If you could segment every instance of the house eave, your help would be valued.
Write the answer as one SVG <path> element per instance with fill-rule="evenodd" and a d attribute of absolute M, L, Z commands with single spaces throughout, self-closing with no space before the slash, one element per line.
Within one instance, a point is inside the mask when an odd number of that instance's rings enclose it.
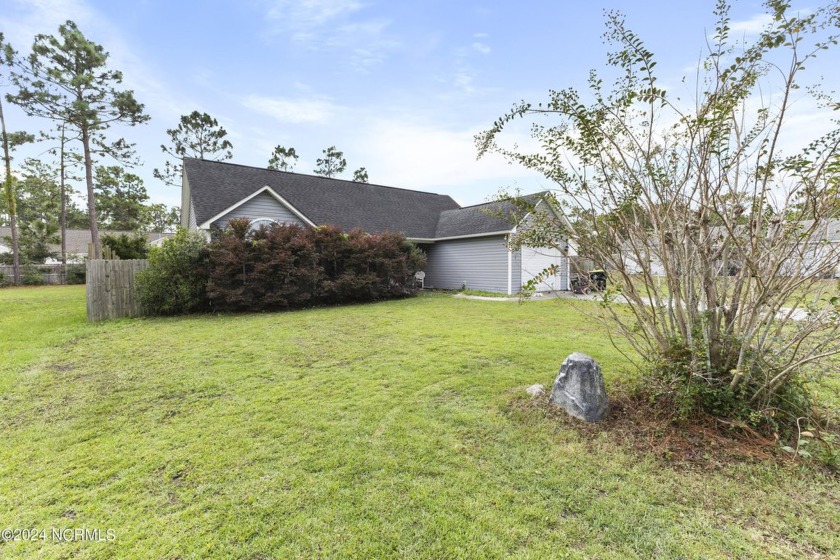
<path fill-rule="evenodd" d="M 513 230 L 501 230 L 503 231 L 498 231 L 474 234 L 444 237 L 434 238 L 425 238 L 407 237 L 408 240 L 417 243 L 432 243 L 444 241 L 473 238 L 497 236 L 500 235 L 509 235 Z"/>

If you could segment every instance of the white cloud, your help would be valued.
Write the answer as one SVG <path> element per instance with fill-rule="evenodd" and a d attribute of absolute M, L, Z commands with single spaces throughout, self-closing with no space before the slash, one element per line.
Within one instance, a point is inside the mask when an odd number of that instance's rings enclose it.
<path fill-rule="evenodd" d="M 351 20 L 365 5 L 355 0 L 275 0 L 266 11 L 266 17 L 272 35 L 285 35 L 294 43 L 314 51 L 331 50 L 347 60 L 348 66 L 360 72 L 366 73 L 371 67 L 384 62 L 391 51 L 401 46 L 401 42 L 387 33 L 392 21 L 383 18 Z"/>
<path fill-rule="evenodd" d="M 322 124 L 327 122 L 339 111 L 340 107 L 328 101 L 321 99 L 294 99 L 274 98 L 252 94 L 246 97 L 242 103 L 247 108 L 272 117 L 277 120 L 284 123 L 309 123 Z"/>
<path fill-rule="evenodd" d="M 483 43 L 479 42 L 475 42 L 472 44 L 472 48 L 480 53 L 485 55 L 490 54 L 491 48 L 487 45 Z"/>
<path fill-rule="evenodd" d="M 499 155 L 491 154 L 477 161 L 474 136 L 480 129 L 451 130 L 420 124 L 407 120 L 397 118 L 375 120 L 365 127 L 365 132 L 359 136 L 354 158 L 364 162 L 374 183 L 441 192 L 463 199 L 472 204 L 480 202 L 500 188 L 522 180 L 526 181 L 525 190 L 538 190 L 539 176 L 519 166 L 511 165 Z M 529 137 L 517 138 L 521 145 L 531 145 Z"/>
<path fill-rule="evenodd" d="M 358 11 L 364 5 L 356 0 L 274 0 L 269 6 L 265 17 L 276 22 L 281 22 L 283 26 L 301 32 L 323 25 L 337 18 Z"/>
<path fill-rule="evenodd" d="M 366 72 L 370 68 L 385 61 L 389 53 L 400 46 L 400 42 L 393 38 L 388 36 L 387 30 L 391 24 L 391 20 L 378 19 L 366 21 L 350 23 L 338 26 L 335 31 L 318 45 L 313 45 L 313 49 L 329 48 L 339 52 L 349 53 L 350 65 L 358 71 Z"/>
<path fill-rule="evenodd" d="M 0 15 L 0 27 L 4 32 L 7 41 L 11 42 L 16 49 L 21 52 L 28 52 L 35 35 L 40 34 L 55 34 L 59 25 L 63 24 L 68 20 L 73 20 L 84 30 L 88 25 L 96 22 L 96 15 L 93 11 L 85 2 L 78 0 L 13 0 L 14 8 L 10 10 L 5 9 L 0 13 L 5 14 L 18 12 L 15 18 L 9 20 L 7 16 Z"/>
<path fill-rule="evenodd" d="M 465 93 L 471 93 L 475 92 L 475 87 L 473 86 L 474 76 L 467 72 L 463 70 L 456 73 L 454 80 L 454 84 L 456 88 Z"/>
<path fill-rule="evenodd" d="M 762 32 L 768 25 L 772 24 L 773 20 L 772 16 L 765 13 L 757 14 L 746 20 L 734 21 L 730 22 L 730 36 L 737 37 L 743 35 L 756 35 Z"/>

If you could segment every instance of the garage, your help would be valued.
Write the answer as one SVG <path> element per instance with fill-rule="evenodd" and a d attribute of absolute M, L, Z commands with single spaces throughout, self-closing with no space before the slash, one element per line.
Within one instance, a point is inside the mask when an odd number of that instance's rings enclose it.
<path fill-rule="evenodd" d="M 560 249 L 552 248 L 544 248 L 522 247 L 521 252 L 521 280 L 523 285 L 552 265 L 557 265 L 559 269 L 558 274 L 543 279 L 537 287 L 537 291 L 568 290 L 568 261 Z"/>

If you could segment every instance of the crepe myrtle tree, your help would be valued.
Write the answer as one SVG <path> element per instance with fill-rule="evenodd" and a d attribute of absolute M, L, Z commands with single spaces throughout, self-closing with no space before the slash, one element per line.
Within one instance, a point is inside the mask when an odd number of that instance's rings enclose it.
<path fill-rule="evenodd" d="M 608 268 L 612 284 L 602 300 L 602 315 L 636 351 L 626 356 L 662 383 L 661 399 L 688 413 L 700 410 L 747 421 L 772 431 L 812 412 L 801 383 L 837 370 L 827 361 L 840 352 L 840 302 L 836 283 L 823 280 L 837 273 L 840 247 L 826 241 L 827 220 L 836 212 L 840 162 L 840 131 L 835 124 L 839 103 L 813 88 L 831 131 L 814 139 L 798 153 L 782 153 L 782 142 L 791 127 L 791 106 L 805 96 L 806 68 L 837 43 L 840 12 L 837 1 L 805 13 L 792 13 L 786 1 L 771 0 L 764 3 L 769 22 L 753 43 L 731 37 L 729 5 L 718 1 L 715 11 L 716 27 L 698 67 L 693 100 L 680 99 L 659 85 L 655 56 L 626 25 L 621 13 L 607 12 L 605 37 L 614 50 L 607 56 L 608 83 L 596 70 L 590 73 L 586 92 L 571 88 L 551 91 L 544 103 L 520 103 L 475 138 L 480 157 L 494 151 L 551 179 L 570 216 L 570 233 L 596 262 Z M 540 149 L 533 154 L 505 145 L 503 132 L 521 119 L 530 122 Z"/>
<path fill-rule="evenodd" d="M 122 72 L 108 68 L 109 55 L 102 46 L 87 39 L 74 22 L 68 21 L 59 27 L 57 36 L 40 34 L 35 37 L 31 54 L 17 65 L 18 70 L 11 75 L 18 91 L 6 98 L 22 108 L 28 115 L 47 118 L 65 127 L 69 137 L 77 138 L 81 144 L 87 190 L 88 216 L 94 250 L 94 258 L 101 258 L 101 245 L 97 223 L 94 190 L 94 173 L 95 159 L 108 156 L 122 163 L 132 162 L 134 154 L 132 145 L 121 138 L 114 141 L 108 140 L 107 133 L 113 124 L 126 124 L 132 126 L 146 122 L 150 119 L 144 112 L 144 106 L 135 99 L 133 91 L 118 89 L 123 77 Z"/>

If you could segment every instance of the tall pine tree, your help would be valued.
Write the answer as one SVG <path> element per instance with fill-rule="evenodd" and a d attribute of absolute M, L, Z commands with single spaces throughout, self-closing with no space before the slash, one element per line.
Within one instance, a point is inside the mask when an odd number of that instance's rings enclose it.
<path fill-rule="evenodd" d="M 226 139 L 227 132 L 210 114 L 194 111 L 190 114 L 181 116 L 177 128 L 167 130 L 171 145 L 161 145 L 161 149 L 164 153 L 177 160 L 177 164 L 166 160 L 163 170 L 155 169 L 153 173 L 154 177 L 161 180 L 169 186 L 180 186 L 182 167 L 180 161 L 187 157 L 217 161 L 224 161 L 232 158 L 232 143 Z"/>
<path fill-rule="evenodd" d="M 106 134 L 111 125 L 120 123 L 132 126 L 146 122 L 149 118 L 143 111 L 145 107 L 135 99 L 133 91 L 117 89 L 123 78 L 122 72 L 107 68 L 109 55 L 102 46 L 87 39 L 74 22 L 69 21 L 59 27 L 58 36 L 36 35 L 30 56 L 21 64 L 21 72 L 13 72 L 13 79 L 18 89 L 17 93 L 9 96 L 9 100 L 21 106 L 27 114 L 47 118 L 65 125 L 68 133 L 76 132 L 82 147 L 87 192 L 88 218 L 94 249 L 94 258 L 101 258 L 101 244 L 97 222 L 94 186 L 94 158 L 109 156 L 123 162 L 133 156 L 132 146 L 121 138 L 110 143 Z"/>
<path fill-rule="evenodd" d="M 32 136 L 22 132 L 8 133 L 3 112 L 2 101 L 0 101 L 0 130 L 2 134 L 2 143 L 5 173 L 4 178 L 4 189 L 6 209 L 8 214 L 11 233 L 13 280 L 15 285 L 20 284 L 20 257 L 19 236 L 16 212 L 15 180 L 11 172 L 11 151 L 15 145 L 33 140 Z M 16 54 L 10 45 L 6 43 L 2 32 L 0 32 L 0 66 L 11 67 L 14 63 Z"/>

